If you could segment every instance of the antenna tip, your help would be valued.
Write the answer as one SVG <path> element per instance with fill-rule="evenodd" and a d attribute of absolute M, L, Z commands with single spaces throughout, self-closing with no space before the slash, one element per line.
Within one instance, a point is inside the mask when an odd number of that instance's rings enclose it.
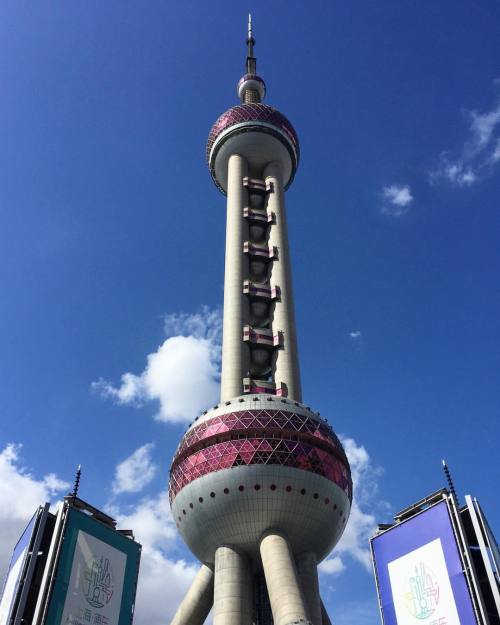
<path fill-rule="evenodd" d="M 446 466 L 446 462 L 443 458 L 442 460 L 442 464 L 444 468 Z"/>

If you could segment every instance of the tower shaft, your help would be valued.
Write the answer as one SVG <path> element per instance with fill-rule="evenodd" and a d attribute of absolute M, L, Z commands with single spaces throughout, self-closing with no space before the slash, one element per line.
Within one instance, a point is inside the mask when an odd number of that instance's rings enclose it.
<path fill-rule="evenodd" d="M 268 164 L 264 172 L 267 186 L 272 190 L 269 196 L 268 208 L 274 215 L 275 222 L 271 228 L 270 235 L 270 243 L 277 251 L 277 257 L 273 262 L 271 272 L 271 288 L 279 288 L 280 296 L 275 302 L 274 306 L 273 325 L 282 333 L 283 345 L 277 352 L 274 366 L 273 375 L 276 383 L 286 389 L 286 395 L 296 401 L 301 402 L 302 397 L 297 342 L 289 244 L 284 192 L 281 168 L 277 162 Z"/>
<path fill-rule="evenodd" d="M 221 401 L 228 401 L 244 393 L 270 393 L 301 401 L 301 391 L 285 204 L 281 166 L 276 162 L 267 163 L 256 178 L 248 176 L 249 168 L 246 158 L 234 153 L 228 160 L 227 212 L 222 363 L 221 388 Z"/>
<path fill-rule="evenodd" d="M 229 160 L 228 167 L 228 181 L 225 264 L 223 331 L 221 384 L 221 401 L 226 401 L 242 394 L 244 372 L 247 368 L 248 357 L 246 347 L 243 343 L 243 326 L 248 315 L 246 303 L 243 296 L 243 280 L 247 273 L 247 260 L 243 254 L 243 246 L 247 229 L 243 217 L 243 212 L 247 202 L 247 192 L 243 185 L 243 179 L 247 174 L 247 162 L 241 155 L 232 155 Z"/>

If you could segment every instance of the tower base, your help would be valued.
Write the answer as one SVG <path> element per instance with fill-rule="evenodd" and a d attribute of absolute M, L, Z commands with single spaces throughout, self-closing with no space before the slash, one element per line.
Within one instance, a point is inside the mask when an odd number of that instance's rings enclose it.
<path fill-rule="evenodd" d="M 316 556 L 312 553 L 304 553 L 294 558 L 285 535 L 269 531 L 262 539 L 260 546 L 261 562 L 252 562 L 246 555 L 226 544 L 217 549 L 215 571 L 203 564 L 170 625 L 203 625 L 210 610 L 214 606 L 214 625 L 301 625 L 332 625 L 319 594 Z"/>

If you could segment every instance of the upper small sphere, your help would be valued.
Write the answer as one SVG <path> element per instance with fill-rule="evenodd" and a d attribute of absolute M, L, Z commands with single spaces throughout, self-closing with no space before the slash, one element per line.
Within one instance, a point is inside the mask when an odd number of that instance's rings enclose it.
<path fill-rule="evenodd" d="M 248 74 L 243 75 L 239 81 L 237 86 L 237 90 L 238 96 L 242 102 L 245 98 L 245 92 L 248 90 L 253 90 L 258 92 L 260 100 L 264 99 L 266 91 L 266 86 L 264 80 L 259 76 L 255 74 L 250 74 L 246 73 Z"/>
<path fill-rule="evenodd" d="M 250 169 L 259 171 L 272 161 L 278 161 L 282 167 L 284 188 L 288 188 L 293 180 L 298 165 L 300 152 L 298 137 L 290 121 L 276 109 L 264 103 L 244 103 L 232 107 L 220 116 L 212 127 L 207 142 L 206 155 L 211 175 L 216 185 L 225 194 L 227 190 L 227 166 L 230 155 L 239 154 L 247 159 Z"/>

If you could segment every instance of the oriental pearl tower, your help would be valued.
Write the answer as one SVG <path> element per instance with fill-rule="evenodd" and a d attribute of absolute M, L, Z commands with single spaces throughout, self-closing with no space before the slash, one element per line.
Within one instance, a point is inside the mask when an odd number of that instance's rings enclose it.
<path fill-rule="evenodd" d="M 206 155 L 211 177 L 227 201 L 222 363 L 220 403 L 193 420 L 178 446 L 170 470 L 169 492 L 172 514 L 183 540 L 202 565 L 170 625 L 202 625 L 213 606 L 213 625 L 331 625 L 319 594 L 317 564 L 330 553 L 345 529 L 353 494 L 349 464 L 340 441 L 326 420 L 302 402 L 285 203 L 285 192 L 293 181 L 299 161 L 299 141 L 291 122 L 275 108 L 262 102 L 266 92 L 265 82 L 256 73 L 255 42 L 249 17 L 246 70 L 236 89 L 241 102 L 220 115 L 209 133 Z"/>

